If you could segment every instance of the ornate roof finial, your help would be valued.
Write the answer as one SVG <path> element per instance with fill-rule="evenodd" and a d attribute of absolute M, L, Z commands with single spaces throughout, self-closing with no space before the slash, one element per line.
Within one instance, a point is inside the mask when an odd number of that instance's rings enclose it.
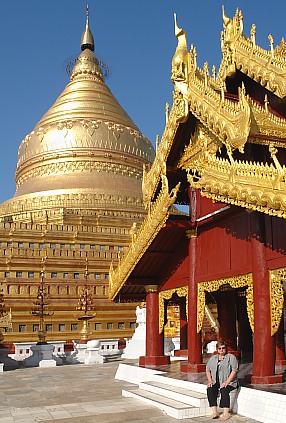
<path fill-rule="evenodd" d="M 228 19 L 230 19 L 226 16 L 225 12 L 224 5 L 222 5 L 222 15 L 224 24 L 226 24 Z"/>
<path fill-rule="evenodd" d="M 269 34 L 268 39 L 270 42 L 271 54 L 273 58 L 274 52 L 274 46 L 273 48 L 274 44 L 274 39 L 272 34 Z"/>
<path fill-rule="evenodd" d="M 81 50 L 83 51 L 86 49 L 90 49 L 88 50 L 94 51 L 95 46 L 94 45 L 94 40 L 91 32 L 89 26 L 89 9 L 87 4 L 86 6 L 86 24 L 85 29 L 82 36 L 81 41 Z"/>
<path fill-rule="evenodd" d="M 250 31 L 251 40 L 253 44 L 254 47 L 256 44 L 256 25 L 254 24 L 253 23 Z"/>

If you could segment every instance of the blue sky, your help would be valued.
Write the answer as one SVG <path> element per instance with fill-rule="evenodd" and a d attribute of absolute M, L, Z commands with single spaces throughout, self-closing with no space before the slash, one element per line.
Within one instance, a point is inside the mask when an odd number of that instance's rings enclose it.
<path fill-rule="evenodd" d="M 251 24 L 255 23 L 257 27 L 257 44 L 269 49 L 268 34 L 273 33 L 275 44 L 279 44 L 282 36 L 286 37 L 286 0 L 275 0 L 271 2 L 264 0 L 212 0 L 204 1 L 180 0 L 89 0 L 91 30 L 95 40 L 97 57 L 109 64 L 111 74 L 106 82 L 117 99 L 140 129 L 154 144 L 156 134 L 162 135 L 165 116 L 165 102 L 172 102 L 171 61 L 177 43 L 174 34 L 173 12 L 177 13 L 178 25 L 184 28 L 187 34 L 188 43 L 197 46 L 198 63 L 201 68 L 206 60 L 210 67 L 214 64 L 218 66 L 221 58 L 220 43 L 220 32 L 222 28 L 221 6 L 224 4 L 227 16 L 233 17 L 237 6 L 242 9 L 244 20 L 244 33 L 249 35 Z M 11 198 L 15 191 L 14 175 L 17 161 L 17 151 L 21 141 L 34 127 L 65 87 L 69 80 L 65 68 L 66 61 L 80 53 L 80 41 L 85 23 L 85 0 L 0 0 L 0 41 L 2 56 L 0 71 L 0 114 L 1 118 L 0 193 L 0 202 Z"/>

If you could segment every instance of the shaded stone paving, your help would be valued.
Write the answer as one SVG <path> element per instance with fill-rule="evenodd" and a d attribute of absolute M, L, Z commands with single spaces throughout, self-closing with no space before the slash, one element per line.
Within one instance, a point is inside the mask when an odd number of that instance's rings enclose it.
<path fill-rule="evenodd" d="M 57 421 L 61 423 L 100 423 L 119 422 L 138 423 L 142 422 L 167 423 L 174 423 L 179 421 L 168 416 L 162 411 L 155 407 L 135 399 L 121 397 L 121 390 L 131 385 L 125 382 L 113 379 L 120 361 L 117 360 L 100 365 L 68 365 L 49 368 L 24 368 L 0 373 L 1 388 L 0 393 L 0 423 L 13 423 L 52 422 Z M 233 423 L 248 422 L 256 422 L 248 418 L 233 415 L 229 421 Z M 207 422 L 212 421 L 210 417 L 201 417 L 190 419 L 185 419 L 184 422 Z"/>

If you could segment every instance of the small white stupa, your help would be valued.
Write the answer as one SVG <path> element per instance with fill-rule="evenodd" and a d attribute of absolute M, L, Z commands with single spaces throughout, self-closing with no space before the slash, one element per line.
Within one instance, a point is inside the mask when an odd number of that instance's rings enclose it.
<path fill-rule="evenodd" d="M 142 308 L 138 306 L 136 308 L 136 323 L 138 324 L 133 335 L 131 339 L 126 339 L 126 347 L 124 352 L 122 358 L 134 359 L 138 359 L 140 356 L 144 356 L 146 351 L 146 307 Z"/>

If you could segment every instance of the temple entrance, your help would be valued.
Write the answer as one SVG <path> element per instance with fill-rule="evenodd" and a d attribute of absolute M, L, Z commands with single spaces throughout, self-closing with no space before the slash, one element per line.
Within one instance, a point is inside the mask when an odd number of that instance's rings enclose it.
<path fill-rule="evenodd" d="M 216 291 L 211 293 L 212 297 L 215 301 L 217 306 L 217 319 L 219 327 L 218 337 L 226 342 L 230 351 L 236 355 L 243 362 L 252 362 L 253 356 L 253 336 L 247 312 L 246 287 L 237 288 L 233 288 L 228 284 L 224 284 Z M 206 301 L 208 301 L 209 295 L 206 296 Z"/>
<path fill-rule="evenodd" d="M 235 354 L 243 362 L 252 362 L 253 354 L 253 335 L 247 312 L 247 286 L 234 288 L 229 284 L 221 284 L 216 291 L 204 291 L 205 300 L 203 306 L 203 313 L 201 325 L 202 343 L 202 352 L 207 353 L 213 353 L 212 343 L 222 339 L 227 343 L 229 350 Z M 164 334 L 166 350 L 170 347 L 166 345 L 172 341 L 175 345 L 175 350 L 181 355 L 186 355 L 188 347 L 187 297 L 177 295 L 176 291 L 169 296 L 165 290 L 164 294 L 170 298 L 164 298 L 163 305 L 164 309 L 159 313 L 164 315 Z"/>
<path fill-rule="evenodd" d="M 187 350 L 187 323 L 186 300 L 186 296 L 180 297 L 174 292 L 170 298 L 171 299 L 164 299 L 164 330 L 165 346 L 165 350 L 168 349 L 168 344 L 173 343 L 173 350 Z"/>
<path fill-rule="evenodd" d="M 215 345 L 219 338 L 219 325 L 218 318 L 217 303 L 212 293 L 206 293 L 206 301 L 202 326 L 202 349 L 204 353 L 211 353 L 214 351 Z"/>

